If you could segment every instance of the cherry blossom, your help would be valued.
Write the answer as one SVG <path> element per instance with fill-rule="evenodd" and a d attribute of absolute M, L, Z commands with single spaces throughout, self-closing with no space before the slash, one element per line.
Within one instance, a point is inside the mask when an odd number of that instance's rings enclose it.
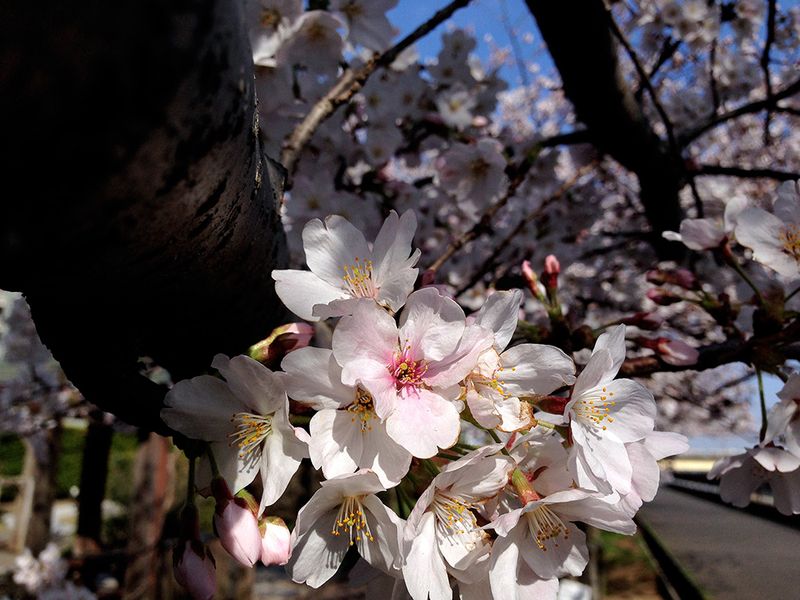
<path fill-rule="evenodd" d="M 244 488 L 260 473 L 264 489 L 260 510 L 274 503 L 282 494 L 303 458 L 308 455 L 304 433 L 289 425 L 288 402 L 283 386 L 274 373 L 259 363 L 245 356 L 240 356 L 229 359 L 223 355 L 217 355 L 211 365 L 226 379 L 205 375 L 178 382 L 166 396 L 162 417 L 169 426 L 191 438 L 210 442 L 210 448 L 221 474 L 234 493 Z M 198 472 L 198 481 L 204 476 Z"/>
<path fill-rule="evenodd" d="M 565 412 L 569 417 L 570 432 L 574 443 L 571 456 L 571 468 L 579 485 L 588 488 L 608 491 L 612 489 L 624 495 L 630 491 L 632 467 L 624 444 L 643 439 L 653 428 L 656 409 L 652 394 L 640 384 L 628 379 L 613 380 L 625 359 L 625 325 L 619 325 L 598 338 L 591 357 L 584 369 L 578 376 Z"/>
<path fill-rule="evenodd" d="M 800 198 L 796 182 L 785 182 L 780 188 L 771 213 L 756 207 L 749 208 L 740 214 L 736 231 L 737 241 L 753 250 L 753 259 L 769 267 L 785 277 L 796 278 L 800 273 Z"/>
<path fill-rule="evenodd" d="M 410 246 L 416 227 L 416 218 L 410 210 L 400 217 L 393 211 L 385 221 L 373 245 L 369 247 L 362 233 L 343 217 L 331 216 L 323 222 L 315 219 L 306 224 L 303 233 L 304 248 L 310 271 L 286 270 L 274 270 L 272 275 L 276 282 L 276 292 L 287 307 L 303 319 L 315 321 L 319 319 L 350 314 L 361 299 L 368 299 L 393 311 L 400 310 L 412 290 L 418 271 L 414 266 L 420 255 L 419 250 L 412 252 Z"/>
<path fill-rule="evenodd" d="M 406 547 L 403 571 L 409 593 L 414 600 L 448 600 L 453 597 L 447 574 L 452 574 L 461 584 L 471 584 L 486 578 L 488 574 L 488 562 L 491 545 L 487 534 L 478 525 L 475 513 L 485 501 L 498 494 L 507 483 L 513 464 L 508 458 L 496 455 L 500 449 L 499 445 L 484 447 L 448 464 L 420 496 L 406 523 L 404 538 Z"/>
<path fill-rule="evenodd" d="M 767 420 L 767 426 L 764 441 L 782 444 L 790 452 L 800 458 L 800 373 L 792 373 L 781 390 L 777 394 L 780 400 L 769 412 Z"/>
<path fill-rule="evenodd" d="M 412 293 L 400 318 L 399 326 L 387 313 L 366 302 L 357 306 L 353 315 L 342 319 L 333 334 L 333 355 L 342 367 L 342 381 L 354 385 L 359 382 L 371 394 L 377 416 L 385 420 L 388 435 L 412 454 L 420 458 L 428 458 L 436 454 L 439 448 L 447 448 L 457 441 L 460 429 L 459 412 L 455 404 L 461 393 L 459 382 L 472 370 L 478 350 L 473 344 L 460 345 L 465 328 L 465 317 L 462 309 L 453 301 L 431 287 Z"/>
<path fill-rule="evenodd" d="M 747 506 L 750 502 L 751 496 L 758 488 L 765 484 L 771 488 L 775 507 L 782 515 L 800 514 L 800 458 L 777 447 L 754 447 L 741 454 L 719 460 L 708 474 L 709 479 L 720 478 L 720 495 L 724 501 L 739 507 Z"/>
<path fill-rule="evenodd" d="M 309 447 L 312 464 L 321 469 L 327 479 L 347 474 L 362 468 L 370 469 L 377 474 L 382 484 L 387 488 L 396 485 L 408 471 L 412 455 L 388 435 L 385 424 L 376 414 L 372 395 L 359 385 L 344 385 L 341 380 L 342 369 L 335 360 L 331 350 L 316 348 L 305 348 L 287 355 L 282 364 L 288 393 L 292 398 L 315 408 L 318 412 L 311 418 Z"/>
<path fill-rule="evenodd" d="M 349 548 L 354 546 L 362 557 L 371 565 L 385 572 L 391 572 L 400 562 L 400 529 L 403 522 L 374 495 L 384 490 L 376 474 L 368 471 L 362 471 L 354 474 L 327 480 L 306 505 L 299 511 L 296 524 L 292 534 L 292 554 L 286 566 L 287 571 L 293 580 L 317 588 L 334 575 Z"/>

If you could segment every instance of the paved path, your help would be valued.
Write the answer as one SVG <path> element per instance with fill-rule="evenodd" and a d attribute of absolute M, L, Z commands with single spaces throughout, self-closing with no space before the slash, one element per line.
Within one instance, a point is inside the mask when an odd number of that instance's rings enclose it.
<path fill-rule="evenodd" d="M 800 530 L 750 514 L 744 511 L 693 496 L 685 492 L 662 486 L 655 500 L 642 508 L 639 515 L 682 566 L 713 599 L 720 600 L 800 600 Z"/>

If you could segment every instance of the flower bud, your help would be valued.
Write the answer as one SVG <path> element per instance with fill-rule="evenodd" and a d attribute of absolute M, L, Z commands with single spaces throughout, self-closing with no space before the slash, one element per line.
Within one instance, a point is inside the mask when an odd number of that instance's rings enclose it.
<path fill-rule="evenodd" d="M 535 273 L 532 268 L 531 264 L 528 260 L 524 260 L 521 268 L 523 277 L 524 277 L 533 296 L 542 302 L 545 302 L 545 294 L 539 281 Z"/>
<path fill-rule="evenodd" d="M 267 338 L 250 347 L 248 353 L 250 357 L 268 366 L 279 363 L 285 355 L 294 350 L 307 346 L 314 334 L 314 330 L 312 326 L 306 323 L 298 322 L 283 325 L 274 329 Z"/>
<path fill-rule="evenodd" d="M 262 563 L 266 566 L 273 565 L 284 565 L 288 562 L 291 552 L 290 533 L 284 521 L 278 517 L 267 517 L 262 520 L 260 527 L 263 532 L 262 540 L 261 559 Z"/>
<path fill-rule="evenodd" d="M 637 338 L 635 341 L 643 347 L 651 349 L 657 352 L 660 358 L 666 363 L 675 366 L 688 366 L 696 364 L 699 358 L 699 352 L 694 348 L 688 344 L 682 341 L 665 337 L 660 337 L 655 339 Z"/>
<path fill-rule="evenodd" d="M 687 269 L 681 268 L 672 270 L 658 269 L 651 269 L 646 274 L 646 280 L 657 285 L 670 284 L 678 286 L 688 290 L 695 290 L 700 288 L 695 274 Z"/>
<path fill-rule="evenodd" d="M 560 273 L 560 264 L 557 258 L 553 255 L 548 255 L 545 259 L 544 271 L 542 277 L 542 281 L 544 285 L 548 290 L 557 288 L 558 282 L 558 276 Z"/>
<path fill-rule="evenodd" d="M 684 299 L 671 293 L 661 288 L 654 288 L 647 291 L 646 296 L 655 303 L 662 306 L 666 306 L 677 303 Z"/>
<path fill-rule="evenodd" d="M 217 502 L 213 522 L 215 530 L 224 549 L 234 558 L 244 566 L 251 567 L 259 560 L 261 553 L 261 535 L 256 517 L 245 499 L 233 497 L 223 478 L 217 477 L 212 480 L 212 491 Z"/>
<path fill-rule="evenodd" d="M 214 559 L 207 547 L 198 540 L 185 540 L 176 548 L 173 560 L 174 575 L 177 582 L 186 589 L 194 600 L 211 600 L 216 592 L 216 573 Z"/>
<path fill-rule="evenodd" d="M 637 327 L 644 330 L 657 330 L 663 323 L 664 319 L 653 312 L 638 312 L 631 316 L 621 319 L 620 323 Z"/>
<path fill-rule="evenodd" d="M 658 344 L 657 349 L 663 361 L 670 365 L 679 366 L 687 366 L 696 364 L 699 358 L 699 352 L 694 348 L 683 341 L 667 338 L 658 338 Z"/>

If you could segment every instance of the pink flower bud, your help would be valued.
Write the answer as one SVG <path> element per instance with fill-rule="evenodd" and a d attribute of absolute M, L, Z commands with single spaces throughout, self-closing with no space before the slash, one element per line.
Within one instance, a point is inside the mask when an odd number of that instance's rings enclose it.
<path fill-rule="evenodd" d="M 521 268 L 523 277 L 524 277 L 533 296 L 541 301 L 544 301 L 545 297 L 544 291 L 529 261 L 524 260 Z"/>
<path fill-rule="evenodd" d="M 267 338 L 250 347 L 248 352 L 250 357 L 268 366 L 276 364 L 289 352 L 308 346 L 314 334 L 314 328 L 306 323 L 298 322 L 283 325 L 275 328 Z"/>
<path fill-rule="evenodd" d="M 261 527 L 263 531 L 261 555 L 261 561 L 265 566 L 274 565 L 285 565 L 288 561 L 291 553 L 290 532 L 282 519 L 277 517 L 267 517 L 262 520 Z"/>
<path fill-rule="evenodd" d="M 211 600 L 216 592 L 216 573 L 214 559 L 207 547 L 198 540 L 186 540 L 176 548 L 174 558 L 174 575 L 177 582 L 186 589 L 194 600 Z"/>
<path fill-rule="evenodd" d="M 547 289 L 556 289 L 558 284 L 558 276 L 560 273 L 560 263 L 554 255 L 548 255 L 545 259 L 544 271 L 542 277 L 542 282 Z"/>
<path fill-rule="evenodd" d="M 699 358 L 699 353 L 695 348 L 682 341 L 663 337 L 657 339 L 657 345 L 656 349 L 662 360 L 668 364 L 676 366 L 688 366 L 696 364 Z"/>
<path fill-rule="evenodd" d="M 681 297 L 672 294 L 661 288 L 654 288 L 647 291 L 646 296 L 653 302 L 662 306 L 670 305 L 682 301 Z"/>
<path fill-rule="evenodd" d="M 245 499 L 233 497 L 224 479 L 218 477 L 212 480 L 212 490 L 216 501 L 216 505 L 213 523 L 216 532 L 224 549 L 234 558 L 244 566 L 251 567 L 259 560 L 261 553 L 261 535 L 256 517 Z"/>
<path fill-rule="evenodd" d="M 548 255 L 545 259 L 545 263 L 544 272 L 547 274 L 557 275 L 560 274 L 560 263 L 555 255 Z"/>
<path fill-rule="evenodd" d="M 631 316 L 621 319 L 620 323 L 627 325 L 635 326 L 641 329 L 648 330 L 657 330 L 663 323 L 664 319 L 655 313 L 651 312 L 638 312 Z"/>

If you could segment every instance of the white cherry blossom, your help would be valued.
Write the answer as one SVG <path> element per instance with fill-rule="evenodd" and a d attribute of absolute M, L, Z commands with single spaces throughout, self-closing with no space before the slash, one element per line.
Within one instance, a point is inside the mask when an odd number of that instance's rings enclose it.
<path fill-rule="evenodd" d="M 161 416 L 166 424 L 190 438 L 209 442 L 220 473 L 234 493 L 249 485 L 259 472 L 264 488 L 259 511 L 277 501 L 284 491 L 303 458 L 308 457 L 307 434 L 289 424 L 288 401 L 283 386 L 274 373 L 264 366 L 246 356 L 230 358 L 217 354 L 212 365 L 225 379 L 204 375 L 178 382 L 167 394 Z M 208 483 L 209 475 L 207 466 L 198 472 L 198 487 L 204 487 L 203 480 Z"/>
<path fill-rule="evenodd" d="M 494 292 L 478 312 L 468 319 L 468 328 L 476 328 L 490 333 L 492 342 L 479 356 L 476 366 L 465 380 L 466 399 L 473 417 L 483 427 L 512 431 L 531 427 L 531 406 L 519 398 L 528 396 L 546 395 L 563 386 L 574 383 L 574 365 L 571 359 L 557 347 L 535 344 L 522 344 L 503 351 L 509 343 L 517 325 L 522 294 L 519 290 Z"/>
<path fill-rule="evenodd" d="M 395 569 L 400 563 L 400 533 L 403 522 L 374 495 L 384 490 L 376 474 L 369 471 L 362 471 L 354 474 L 327 480 L 299 512 L 292 536 L 292 554 L 285 568 L 293 580 L 317 588 L 333 576 L 350 546 L 355 546 L 361 556 L 372 566 L 388 573 Z"/>
<path fill-rule="evenodd" d="M 276 282 L 275 291 L 287 307 L 303 319 L 314 321 L 330 317 L 350 314 L 360 299 L 367 299 L 394 312 L 403 306 L 416 280 L 418 269 L 414 268 L 420 254 L 419 250 L 412 252 L 411 245 L 416 227 L 416 219 L 413 212 L 407 211 L 400 218 L 393 210 L 384 223 L 373 245 L 369 246 L 362 233 L 347 220 L 336 215 L 327 217 L 324 223 L 317 219 L 310 221 L 303 230 L 303 241 L 306 258 L 310 271 L 288 270 L 273 270 L 272 275 Z"/>
<path fill-rule="evenodd" d="M 405 532 L 405 564 L 403 571 L 408 591 L 414 600 L 448 600 L 453 597 L 447 573 L 466 584 L 475 583 L 488 577 L 488 562 L 491 545 L 487 533 L 478 526 L 475 512 L 485 501 L 498 494 L 507 483 L 513 464 L 507 457 L 499 456 L 500 445 L 483 447 L 445 466 L 419 498 L 406 523 Z"/>
<path fill-rule="evenodd" d="M 787 451 L 774 447 L 754 447 L 742 454 L 718 460 L 707 476 L 710 479 L 720 478 L 720 495 L 723 500 L 739 507 L 748 506 L 751 496 L 761 485 L 767 484 L 771 488 L 775 507 L 784 515 L 800 514 L 800 459 Z"/>
<path fill-rule="evenodd" d="M 769 412 L 767 420 L 768 425 L 765 436 L 765 443 L 770 442 L 780 443 L 789 451 L 796 456 L 800 457 L 800 373 L 792 373 L 781 390 L 777 394 L 780 400 Z"/>
<path fill-rule="evenodd" d="M 771 213 L 756 207 L 749 208 L 740 214 L 736 231 L 737 242 L 753 250 L 753 259 L 767 266 L 785 277 L 796 278 L 800 273 L 800 196 L 796 182 L 785 182 L 780 188 Z"/>
<path fill-rule="evenodd" d="M 613 380 L 625 359 L 625 325 L 619 325 L 598 338 L 589 362 L 578 376 L 570 400 L 564 409 L 569 418 L 570 434 L 574 445 L 571 450 L 570 464 L 577 483 L 584 488 L 609 492 L 613 490 L 621 494 L 629 494 L 631 487 L 632 468 L 625 444 L 643 439 L 653 429 L 656 406 L 652 394 L 640 384 L 628 379 Z"/>

